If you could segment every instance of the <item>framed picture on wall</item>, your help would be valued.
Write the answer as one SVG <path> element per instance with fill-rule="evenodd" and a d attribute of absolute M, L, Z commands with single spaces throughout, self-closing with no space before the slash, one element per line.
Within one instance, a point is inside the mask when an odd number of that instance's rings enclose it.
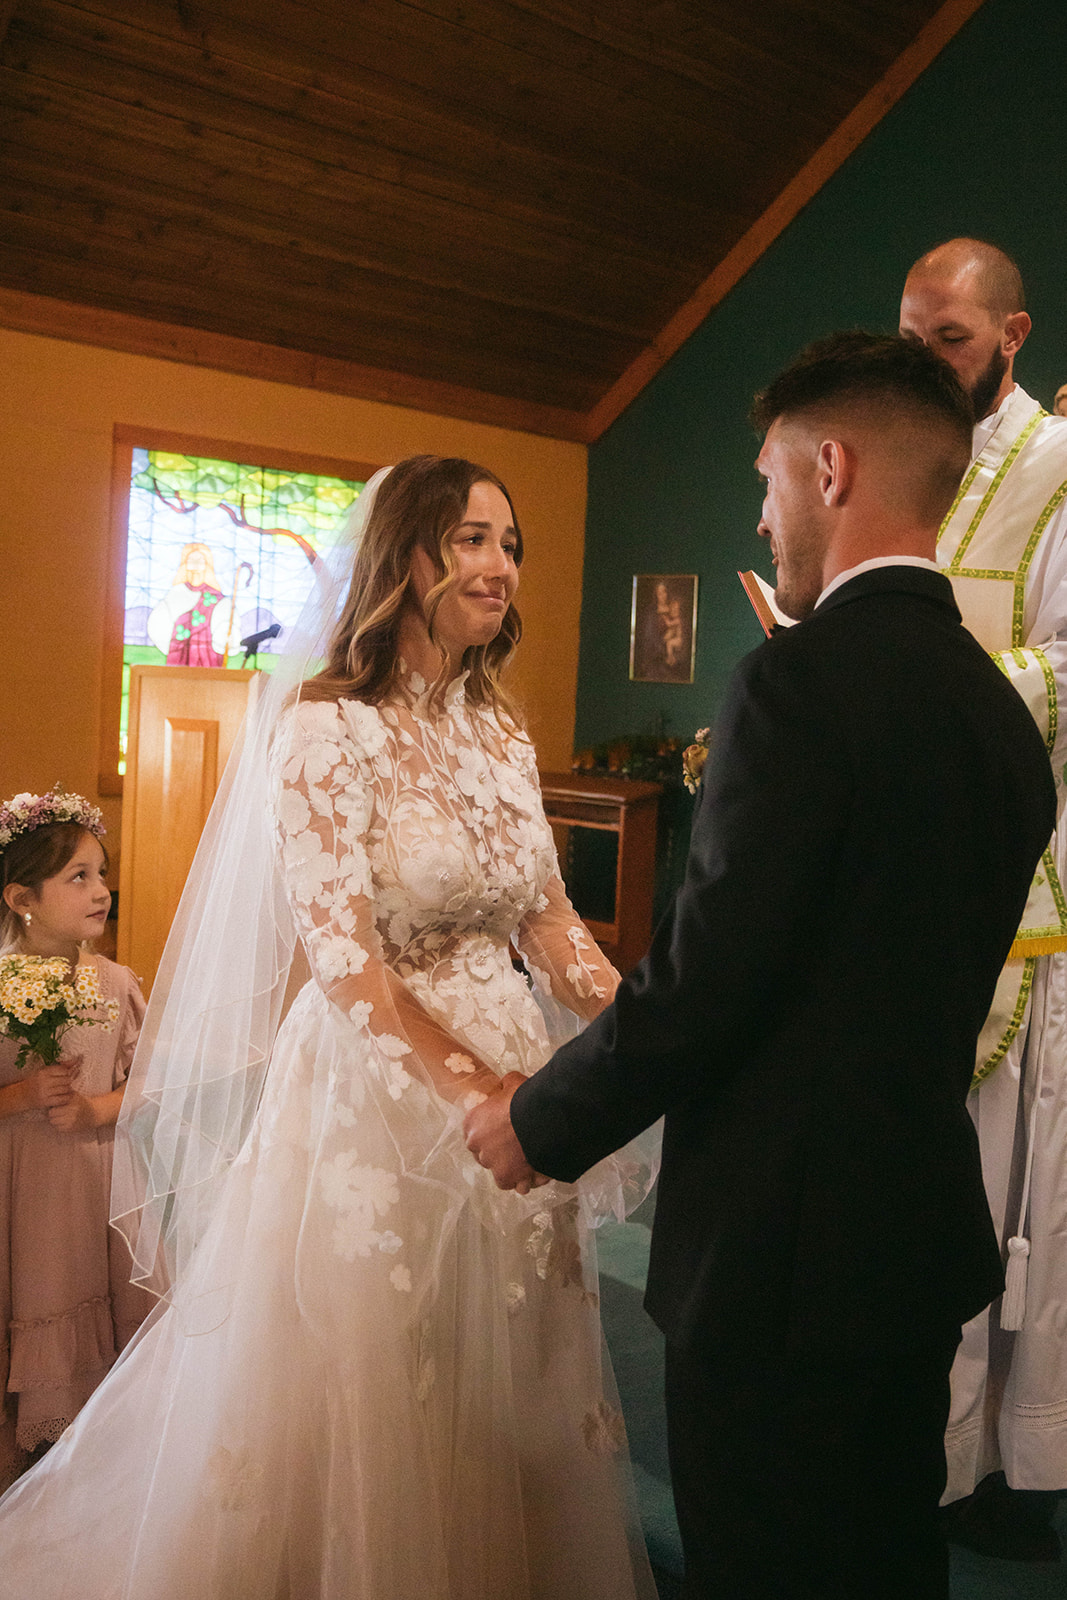
<path fill-rule="evenodd" d="M 632 593 L 629 676 L 632 681 L 668 683 L 692 683 L 694 676 L 698 577 L 694 574 L 641 574 L 634 576 Z"/>

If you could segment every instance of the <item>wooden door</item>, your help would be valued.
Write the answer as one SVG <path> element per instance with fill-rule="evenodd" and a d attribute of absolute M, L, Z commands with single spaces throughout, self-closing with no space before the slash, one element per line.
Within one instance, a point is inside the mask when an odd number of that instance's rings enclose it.
<path fill-rule="evenodd" d="M 131 668 L 128 753 L 123 795 L 117 958 L 140 978 L 146 996 L 150 991 L 184 884 L 223 771 L 248 704 L 251 684 L 259 676 L 253 671 L 144 665 Z"/>

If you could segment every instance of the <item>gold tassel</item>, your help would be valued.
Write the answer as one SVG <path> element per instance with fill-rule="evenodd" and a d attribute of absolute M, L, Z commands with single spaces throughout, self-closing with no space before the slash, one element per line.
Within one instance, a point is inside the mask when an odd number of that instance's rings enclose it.
<path fill-rule="evenodd" d="M 1030 937 L 1017 938 L 1013 943 L 1006 959 L 1011 960 L 1047 955 L 1067 950 L 1067 935 L 1053 935 L 1055 936 L 1028 938 Z"/>

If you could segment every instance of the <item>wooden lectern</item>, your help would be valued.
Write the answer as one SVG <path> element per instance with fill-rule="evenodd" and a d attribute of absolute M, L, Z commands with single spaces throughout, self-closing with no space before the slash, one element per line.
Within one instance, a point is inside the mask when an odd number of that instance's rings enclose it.
<path fill-rule="evenodd" d="M 655 881 L 657 813 L 662 784 L 593 773 L 540 773 L 545 813 L 550 825 L 585 828 L 617 834 L 618 841 L 613 920 L 609 922 L 584 918 L 589 930 L 616 967 L 624 974 L 643 957 L 651 938 Z"/>
<path fill-rule="evenodd" d="M 196 849 L 225 765 L 247 707 L 252 686 L 259 674 L 247 670 L 139 665 L 131 669 L 129 708 L 129 747 L 123 804 L 117 960 L 137 973 L 148 996 Z"/>

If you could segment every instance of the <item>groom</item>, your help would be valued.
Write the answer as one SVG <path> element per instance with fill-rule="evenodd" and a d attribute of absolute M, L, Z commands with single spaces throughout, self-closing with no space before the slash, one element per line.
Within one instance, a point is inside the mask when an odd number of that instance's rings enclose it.
<path fill-rule="evenodd" d="M 728 689 L 696 807 L 686 879 L 642 963 L 622 982 L 613 1004 L 529 1082 L 511 1079 L 468 1118 L 469 1147 L 503 1187 L 529 1188 L 539 1173 L 570 1181 L 665 1112 L 664 1151 L 646 1305 L 667 1338 L 668 1441 L 691 1600 L 946 1600 L 948 1559 L 937 1527 L 950 1368 L 962 1325 L 1003 1287 L 966 1099 L 979 1033 L 1055 814 L 1045 747 L 1020 697 L 960 623 L 949 583 L 934 567 L 936 533 L 970 457 L 972 411 L 952 372 L 922 346 L 851 332 L 810 347 L 758 397 L 754 418 L 765 439 L 756 465 L 766 484 L 759 534 L 771 541 L 780 607 L 802 625 L 778 632 L 739 664 Z"/>

